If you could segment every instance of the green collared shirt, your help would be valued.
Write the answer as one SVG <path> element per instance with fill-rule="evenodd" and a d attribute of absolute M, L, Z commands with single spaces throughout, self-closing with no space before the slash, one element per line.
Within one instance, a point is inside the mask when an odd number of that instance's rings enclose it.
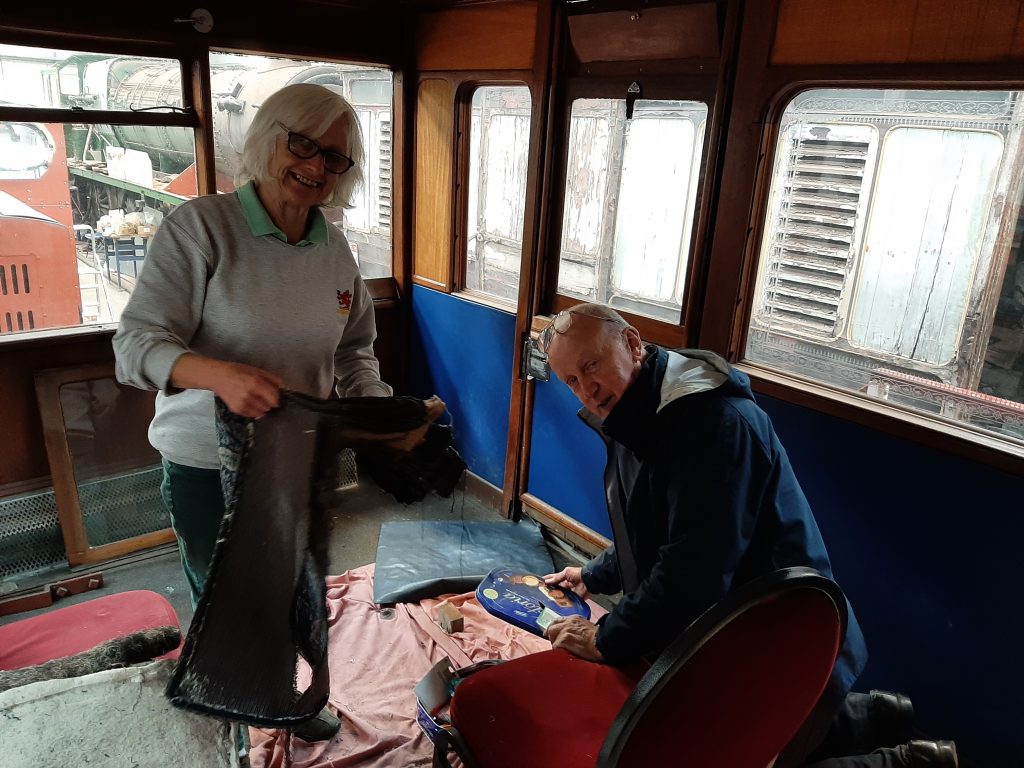
<path fill-rule="evenodd" d="M 246 221 L 253 235 L 257 237 L 272 235 L 283 242 L 288 243 L 286 234 L 276 226 L 259 199 L 255 187 L 255 183 L 251 181 L 242 187 L 236 190 Z M 324 245 L 328 242 L 327 223 L 321 211 L 316 209 L 312 217 L 312 222 L 296 246 Z"/>

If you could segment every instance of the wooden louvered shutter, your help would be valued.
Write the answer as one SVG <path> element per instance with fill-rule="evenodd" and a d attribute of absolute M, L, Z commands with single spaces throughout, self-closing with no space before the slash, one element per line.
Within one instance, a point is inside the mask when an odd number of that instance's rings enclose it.
<path fill-rule="evenodd" d="M 864 224 L 865 198 L 870 190 L 870 176 L 878 134 L 872 126 L 799 123 L 787 127 L 780 148 L 786 152 L 778 160 L 776 178 L 782 180 L 773 200 L 762 256 L 763 269 L 754 320 L 760 324 L 792 335 L 824 341 L 833 340 L 841 335 L 844 306 Z"/>

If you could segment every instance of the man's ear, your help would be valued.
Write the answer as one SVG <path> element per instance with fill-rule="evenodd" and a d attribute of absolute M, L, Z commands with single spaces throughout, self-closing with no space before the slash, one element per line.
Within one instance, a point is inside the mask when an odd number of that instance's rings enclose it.
<path fill-rule="evenodd" d="M 627 346 L 631 353 L 631 357 L 635 360 L 639 360 L 643 358 L 644 352 L 644 346 L 638 330 L 631 325 L 624 329 Z"/>

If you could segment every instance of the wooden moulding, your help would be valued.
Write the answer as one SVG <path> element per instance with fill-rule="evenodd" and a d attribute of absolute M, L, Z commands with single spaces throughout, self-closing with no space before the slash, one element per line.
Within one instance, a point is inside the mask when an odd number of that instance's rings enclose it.
<path fill-rule="evenodd" d="M 544 526 L 552 533 L 568 543 L 592 556 L 601 552 L 611 544 L 610 540 L 557 510 L 533 495 L 525 493 L 521 497 L 524 512 L 532 519 Z"/>
<path fill-rule="evenodd" d="M 572 47 L 579 61 L 584 63 L 618 61 L 699 58 L 717 59 L 720 53 L 720 37 L 716 5 L 713 1 L 682 6 L 645 8 L 632 11 L 615 11 L 569 16 L 568 23 Z"/>
<path fill-rule="evenodd" d="M 417 94 L 416 129 L 416 153 L 413 248 L 413 282 L 445 291 L 451 290 L 452 195 L 454 107 L 454 90 L 448 80 L 433 78 L 420 83 Z"/>
<path fill-rule="evenodd" d="M 35 385 L 59 521 L 69 564 L 73 566 L 89 564 L 112 559 L 132 552 L 175 541 L 173 530 L 169 528 L 98 546 L 90 546 L 84 524 L 72 456 L 60 400 L 60 389 L 64 384 L 115 377 L 113 362 L 93 365 L 40 371 L 35 374 Z"/>
<path fill-rule="evenodd" d="M 772 65 L 790 65 L 983 62 L 1001 62 L 1024 59 L 1024 23 L 1019 2 L 993 2 L 985 0 L 781 0 L 776 32 L 770 60 Z"/>
<path fill-rule="evenodd" d="M 537 2 L 510 2 L 473 7 L 457 8 L 421 14 L 416 19 L 416 66 L 421 71 L 486 70 L 530 69 L 533 65 L 535 37 L 538 9 Z"/>

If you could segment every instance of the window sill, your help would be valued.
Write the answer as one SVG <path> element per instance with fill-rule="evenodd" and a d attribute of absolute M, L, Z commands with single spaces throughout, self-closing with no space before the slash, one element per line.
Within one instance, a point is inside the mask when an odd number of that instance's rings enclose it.
<path fill-rule="evenodd" d="M 942 419 L 916 413 L 855 394 L 828 387 L 797 376 L 784 374 L 749 363 L 735 363 L 735 367 L 749 375 L 755 392 L 805 407 L 958 456 L 992 466 L 1015 475 L 1024 475 L 1024 444 L 988 434 Z"/>
<path fill-rule="evenodd" d="M 41 347 L 53 344 L 61 344 L 80 339 L 87 339 L 97 337 L 112 336 L 118 327 L 116 322 L 102 324 L 55 329 L 47 329 L 16 333 L 0 336 L 0 349 L 8 349 L 22 346 Z"/>
<path fill-rule="evenodd" d="M 483 292 L 471 289 L 464 289 L 453 293 L 463 299 L 487 306 L 510 314 L 516 314 L 516 303 L 504 300 Z"/>

